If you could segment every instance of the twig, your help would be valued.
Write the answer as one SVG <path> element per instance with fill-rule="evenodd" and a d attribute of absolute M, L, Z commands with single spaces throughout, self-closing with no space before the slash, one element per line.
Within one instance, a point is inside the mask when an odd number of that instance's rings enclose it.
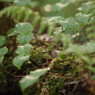
<path fill-rule="evenodd" d="M 70 95 L 74 95 L 73 94 L 76 90 L 79 84 L 79 82 L 77 82 L 75 86 L 74 87 L 74 88 L 71 93 Z"/>
<path fill-rule="evenodd" d="M 85 31 L 88 26 L 88 23 L 80 32 L 81 34 L 81 32 L 84 33 L 84 34 L 88 41 L 89 41 L 89 40 L 85 32 Z M 82 34 L 79 36 L 78 42 L 79 41 L 82 35 Z M 91 16 L 88 21 L 89 22 L 91 18 Z"/>
<path fill-rule="evenodd" d="M 15 75 L 11 73 L 8 71 L 3 71 L 10 75 L 14 77 L 20 78 L 25 76 L 27 75 Z"/>

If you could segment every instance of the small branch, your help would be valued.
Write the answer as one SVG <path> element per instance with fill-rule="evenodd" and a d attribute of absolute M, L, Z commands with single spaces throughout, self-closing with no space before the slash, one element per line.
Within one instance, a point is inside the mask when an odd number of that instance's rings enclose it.
<path fill-rule="evenodd" d="M 17 78 L 22 78 L 23 77 L 27 75 L 15 75 L 11 73 L 8 71 L 3 71 L 10 75 Z"/>
<path fill-rule="evenodd" d="M 88 24 L 79 32 L 81 33 L 82 31 L 82 33 L 79 37 L 78 41 L 79 41 L 83 33 L 84 33 L 84 34 L 88 41 L 89 41 L 89 40 L 85 32 L 85 31 L 88 26 Z M 88 21 L 89 22 L 91 18 L 91 16 Z"/>

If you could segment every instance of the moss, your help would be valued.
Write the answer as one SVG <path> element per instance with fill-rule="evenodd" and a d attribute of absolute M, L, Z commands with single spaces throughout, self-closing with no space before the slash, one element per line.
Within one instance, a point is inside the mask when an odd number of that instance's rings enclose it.
<path fill-rule="evenodd" d="M 81 65 L 76 62 L 75 60 L 76 60 L 75 56 L 71 55 L 64 55 L 64 56 L 63 58 L 59 58 L 61 57 L 54 59 L 51 63 L 52 65 L 53 63 L 53 65 L 50 71 L 47 75 L 44 82 L 44 86 L 47 87 L 48 91 L 49 91 L 49 95 L 63 95 L 63 93 L 65 89 L 66 85 L 65 84 L 69 82 L 76 81 L 80 80 L 83 76 L 82 77 L 81 73 L 83 70 L 82 68 L 81 70 Z"/>
<path fill-rule="evenodd" d="M 58 95 L 62 94 L 62 89 L 63 91 L 64 87 L 65 78 L 53 76 L 50 76 L 48 81 L 47 82 L 47 87 L 50 94 L 51 95 Z"/>
<path fill-rule="evenodd" d="M 36 63 L 34 64 L 39 64 L 37 65 L 44 63 L 49 59 L 51 58 L 49 54 L 47 49 L 43 47 L 38 47 L 40 48 L 37 48 L 31 52 L 31 54 L 30 61 Z"/>

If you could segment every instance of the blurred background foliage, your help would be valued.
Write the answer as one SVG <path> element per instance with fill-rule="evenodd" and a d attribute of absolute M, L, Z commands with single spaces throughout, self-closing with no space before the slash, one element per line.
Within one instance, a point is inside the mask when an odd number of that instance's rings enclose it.
<path fill-rule="evenodd" d="M 45 16 L 60 16 L 58 15 L 66 17 L 74 16 L 76 13 L 77 12 L 78 12 L 77 8 L 81 5 L 81 3 L 89 1 L 90 0 L 32 0 L 32 8 L 38 10 L 36 11 L 40 11 L 41 14 Z"/>

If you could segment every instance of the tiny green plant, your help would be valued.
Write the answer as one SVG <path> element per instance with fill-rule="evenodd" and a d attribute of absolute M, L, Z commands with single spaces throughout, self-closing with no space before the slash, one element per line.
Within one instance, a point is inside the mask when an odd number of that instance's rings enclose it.
<path fill-rule="evenodd" d="M 32 47 L 32 45 L 28 43 L 33 39 L 33 35 L 32 31 L 33 29 L 31 24 L 27 23 L 20 23 L 18 24 L 17 24 L 15 28 L 10 32 L 10 30 L 8 36 L 18 35 L 17 36 L 17 40 L 20 45 L 21 43 L 21 46 L 18 46 L 17 51 L 16 49 L 16 53 L 19 55 L 17 56 L 13 59 L 13 65 L 17 67 L 19 69 L 20 69 L 24 62 L 28 60 L 29 60 L 30 54 Z"/>
<path fill-rule="evenodd" d="M 6 47 L 2 47 L 1 49 L 0 47 L 0 63 L 1 65 L 4 58 L 4 56 L 8 51 L 8 49 Z"/>
<path fill-rule="evenodd" d="M 4 56 L 8 51 L 7 47 L 4 47 L 0 48 L 0 64 L 1 64 L 4 58 Z M 6 37 L 4 36 L 0 36 L 0 47 L 3 46 L 6 42 Z"/>
<path fill-rule="evenodd" d="M 30 44 L 29 43 L 33 38 L 33 34 L 32 32 L 33 28 L 31 24 L 27 23 L 20 23 L 16 25 L 14 29 L 13 27 L 13 30 L 10 30 L 8 34 L 8 36 L 12 36 L 17 35 L 17 40 L 20 45 L 21 46 L 18 46 L 15 52 L 19 55 L 14 58 L 12 64 L 13 62 L 13 65 L 19 69 L 21 69 L 22 66 L 24 62 L 29 60 L 32 48 L 34 47 Z M 32 85 L 36 82 L 37 82 L 40 76 L 41 76 L 49 70 L 49 68 L 45 68 L 47 69 L 42 69 L 36 70 L 32 72 L 31 70 L 30 75 L 25 76 L 23 79 L 21 79 L 20 83 L 22 91 L 23 91 L 28 87 Z M 5 51 L 4 55 L 6 53 Z"/>
<path fill-rule="evenodd" d="M 30 44 L 26 44 L 23 46 L 18 46 L 17 51 L 16 49 L 16 53 L 19 55 L 17 56 L 13 59 L 13 65 L 17 67 L 19 69 L 20 69 L 24 62 L 28 60 L 29 60 L 30 54 L 32 47 Z"/>
<path fill-rule="evenodd" d="M 30 72 L 30 74 L 21 79 L 20 83 L 22 91 L 23 91 L 27 88 L 32 85 L 36 82 L 38 81 L 39 77 L 46 73 L 49 69 L 50 68 L 45 68 L 47 69 L 40 69 L 33 71 Z"/>

